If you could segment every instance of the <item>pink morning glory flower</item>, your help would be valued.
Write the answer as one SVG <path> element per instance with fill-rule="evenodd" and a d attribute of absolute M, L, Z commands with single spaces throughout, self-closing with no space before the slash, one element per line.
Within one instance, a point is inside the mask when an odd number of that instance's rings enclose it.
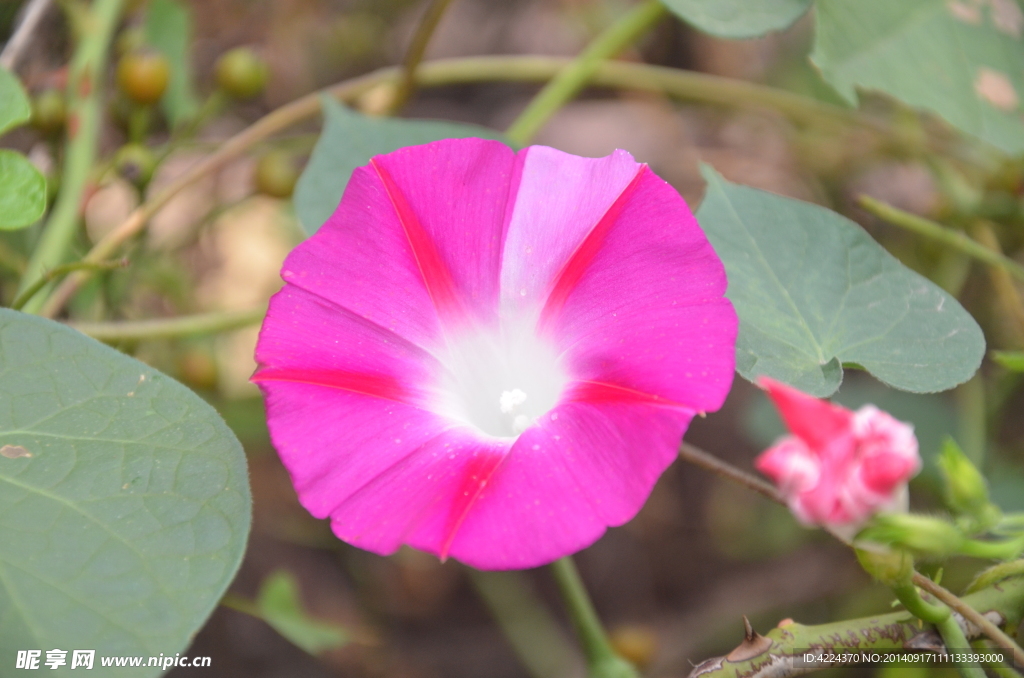
<path fill-rule="evenodd" d="M 786 498 L 792 512 L 803 524 L 825 526 L 850 536 L 871 516 L 880 511 L 906 510 L 907 483 L 921 468 L 914 428 L 869 404 L 855 411 L 815 398 L 774 380 L 763 377 L 758 381 L 773 400 L 785 424 L 792 434 L 781 438 L 755 461 L 755 466 L 772 479 Z"/>
<path fill-rule="evenodd" d="M 724 269 L 679 193 L 624 151 L 592 160 L 537 146 L 516 153 L 497 141 L 446 140 L 378 156 L 352 174 L 339 208 L 315 235 L 294 250 L 283 265 L 284 288 L 272 299 L 258 344 L 256 381 L 265 393 L 270 433 L 304 506 L 316 517 L 328 517 L 341 540 L 384 555 L 404 544 L 483 569 L 526 568 L 546 563 L 590 545 L 609 527 L 629 521 L 641 507 L 657 478 L 676 456 L 681 438 L 694 414 L 719 409 L 732 383 L 737 319 L 725 293 Z"/>

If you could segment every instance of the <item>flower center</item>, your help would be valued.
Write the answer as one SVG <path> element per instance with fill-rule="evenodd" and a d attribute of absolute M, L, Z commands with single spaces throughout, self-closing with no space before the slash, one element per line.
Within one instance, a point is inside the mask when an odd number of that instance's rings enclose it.
<path fill-rule="evenodd" d="M 473 426 L 486 435 L 505 438 L 516 437 L 557 404 L 568 378 L 560 364 L 554 348 L 535 334 L 535 323 L 524 321 L 504 322 L 496 329 L 475 328 L 449 343 L 447 355 L 443 357 L 445 370 L 439 385 L 439 401 L 436 408 L 439 413 Z"/>

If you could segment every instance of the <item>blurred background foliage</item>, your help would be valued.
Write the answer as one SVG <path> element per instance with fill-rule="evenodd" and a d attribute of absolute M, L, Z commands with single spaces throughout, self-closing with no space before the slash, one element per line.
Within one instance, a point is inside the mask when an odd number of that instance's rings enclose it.
<path fill-rule="evenodd" d="M 211 656 L 217 677 L 386 676 L 390 678 L 580 676 L 583 670 L 547 571 L 483 577 L 408 549 L 385 559 L 348 547 L 302 509 L 269 441 L 261 401 L 249 379 L 257 328 L 251 327 L 210 337 L 119 342 L 119 348 L 187 383 L 217 408 L 245 446 L 250 462 L 255 518 L 248 554 L 231 593 L 234 604 L 220 608 L 199 633 L 189 654 Z M 645 161 L 696 206 L 705 188 L 697 163 L 708 162 L 729 180 L 824 205 L 855 219 L 902 261 L 956 295 L 980 322 L 992 348 L 1024 349 L 1024 319 L 1018 287 L 954 251 L 885 225 L 855 206 L 862 193 L 915 213 L 958 226 L 983 221 L 1006 253 L 1019 253 L 1024 242 L 1024 169 L 1019 161 L 993 156 L 964 170 L 855 130 L 797 126 L 769 110 L 747 111 L 675 102 L 656 94 L 591 89 L 559 111 L 534 140 L 572 153 L 597 157 L 622 147 Z M 808 624 L 888 610 L 892 596 L 862 573 L 846 549 L 821 533 L 797 527 L 787 510 L 679 462 L 664 475 L 640 515 L 578 556 L 580 568 L 620 650 L 655 676 L 685 676 L 693 662 L 731 649 L 742 637 L 741 614 L 765 631 L 786 616 Z M 399 61 L 426 3 L 416 0 L 155 0 L 139 3 L 116 42 L 123 54 L 144 43 L 166 54 L 171 84 L 147 133 L 135 140 L 122 94 L 111 100 L 101 136 L 101 159 L 84 209 L 85 233 L 75 245 L 79 254 L 124 219 L 145 194 L 159 190 L 225 139 L 279 105 L 333 82 Z M 317 138 L 318 123 L 296 127 L 172 199 L 127 253 L 133 265 L 97 276 L 73 300 L 69 312 L 76 321 L 148 318 L 259 306 L 278 288 L 280 262 L 303 235 L 288 195 Z M 944 437 L 952 434 L 990 479 L 994 500 L 1007 510 L 1024 510 L 1024 398 L 1019 375 L 987 361 L 978 377 L 947 395 L 915 395 L 891 390 L 864 374 L 849 373 L 835 399 L 849 408 L 872 402 L 916 426 L 926 469 L 911 487 L 916 508 L 940 510 L 936 455 Z M 632 5 L 624 0 L 455 0 L 439 25 L 425 58 L 496 54 L 573 55 Z M 662 22 L 623 58 L 767 84 L 830 103 L 843 103 L 809 63 L 814 16 L 807 15 L 783 32 L 743 41 L 714 38 L 673 19 Z M 765 398 L 739 377 L 724 410 L 694 423 L 686 439 L 744 468 L 783 430 Z M 498 83 L 440 87 L 417 92 L 403 114 L 505 129 L 537 91 L 534 85 Z M 217 59 L 237 46 L 251 47 L 267 66 L 266 85 L 257 95 L 215 108 L 194 139 L 167 145 L 172 124 L 199 111 L 217 87 Z M 21 63 L 20 74 L 34 99 L 64 83 L 70 46 L 62 12 L 50 12 Z M 54 132 L 59 127 L 37 111 L 37 125 L 7 135 L 3 143 L 27 155 L 53 182 L 61 151 Z M 9 304 L 38 229 L 0 233 L 0 294 Z M 864 107 L 917 135 L 938 125 L 879 95 L 866 95 Z M 954 589 L 967 582 L 978 563 L 961 559 L 946 566 L 942 583 Z M 0 40 L 7 37 L 22 2 L 0 0 Z M 501 630 L 536 647 L 533 659 L 520 658 Z M 141 140 L 158 155 L 150 177 L 149 157 L 124 149 Z M 356 106 L 367 114 L 382 110 L 372 90 Z M 175 669 L 170 676 L 210 675 L 208 669 Z M 879 676 L 911 676 L 911 668 L 879 670 Z M 928 669 L 920 676 L 954 675 L 953 669 Z M 862 669 L 849 668 L 820 675 L 852 675 Z"/>

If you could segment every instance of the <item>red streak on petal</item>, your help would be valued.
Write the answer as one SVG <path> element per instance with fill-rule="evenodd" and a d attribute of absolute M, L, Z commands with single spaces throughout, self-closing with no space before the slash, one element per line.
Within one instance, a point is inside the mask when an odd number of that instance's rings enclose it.
<path fill-rule="evenodd" d="M 415 213 L 398 186 L 383 166 L 371 159 L 371 164 L 377 173 L 387 192 L 401 224 L 429 294 L 441 318 L 458 321 L 465 317 L 466 313 L 449 270 L 436 248 L 430 236 L 421 225 Z"/>
<path fill-rule="evenodd" d="M 643 403 L 685 408 L 691 410 L 695 409 L 666 398 L 617 385 L 604 382 L 586 381 L 578 381 L 568 391 L 563 401 L 567 402 L 604 403 L 610 402 L 631 403 Z"/>
<path fill-rule="evenodd" d="M 392 376 L 338 371 L 295 368 L 271 368 L 259 370 L 250 380 L 257 383 L 280 381 L 285 382 L 302 383 L 346 390 L 370 396 L 399 402 L 415 406 L 419 405 L 420 399 L 415 391 L 408 388 Z"/>
<path fill-rule="evenodd" d="M 446 535 L 438 556 L 442 562 L 446 560 L 452 544 L 459 529 L 463 523 L 472 507 L 500 465 L 507 455 L 507 451 L 500 453 L 490 449 L 486 449 L 479 452 L 467 463 L 463 479 L 457 491 L 450 510 L 448 524 L 445 529 Z"/>
<path fill-rule="evenodd" d="M 642 165 L 637 173 L 570 257 L 557 276 L 542 311 L 539 324 L 541 328 L 548 329 L 560 313 L 568 298 L 587 270 L 592 261 L 601 249 L 608 234 L 613 227 L 641 181 L 650 171 L 647 165 Z"/>

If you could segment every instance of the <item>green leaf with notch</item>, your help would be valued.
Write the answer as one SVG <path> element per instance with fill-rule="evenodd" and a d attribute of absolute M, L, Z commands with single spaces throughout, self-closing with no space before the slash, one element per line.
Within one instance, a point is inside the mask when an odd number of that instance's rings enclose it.
<path fill-rule="evenodd" d="M 306 233 L 311 236 L 331 215 L 337 207 L 353 170 L 366 164 L 376 155 L 388 153 L 403 147 L 422 144 L 442 139 L 475 137 L 505 141 L 499 132 L 474 125 L 437 121 L 368 117 L 339 104 L 325 95 L 321 100 L 326 124 L 309 161 L 296 186 L 294 198 L 296 213 Z"/>
<path fill-rule="evenodd" d="M 0 230 L 15 230 L 32 225 L 43 216 L 46 206 L 46 180 L 38 170 L 22 154 L 6 149 L 0 149 Z"/>
<path fill-rule="evenodd" d="M 1020 105 L 1024 91 L 1024 41 L 1024 12 L 1015 0 L 992 0 L 988 2 L 958 0 L 817 0 L 815 45 L 811 57 L 825 79 L 850 103 L 857 103 L 857 88 L 882 91 L 911 105 L 936 113 L 954 126 L 1009 153 L 1024 152 L 1024 121 Z"/>
<path fill-rule="evenodd" d="M 949 389 L 969 379 L 976 372 L 985 350 L 984 336 L 974 320 L 952 296 L 899 262 L 855 223 L 828 209 L 726 181 L 710 167 L 701 166 L 708 189 L 696 216 L 726 268 L 729 280 L 728 295 L 741 318 L 737 345 L 737 371 L 750 381 L 764 374 L 817 396 L 828 396 L 841 385 L 844 365 L 863 368 L 891 387 L 913 392 L 935 392 Z"/>
<path fill-rule="evenodd" d="M 286 571 L 280 570 L 268 576 L 262 584 L 257 601 L 257 605 L 260 615 L 266 622 L 287 639 L 310 654 L 316 654 L 324 650 L 342 647 L 350 640 L 347 632 L 340 626 L 312 618 L 305 611 L 302 604 L 299 587 L 294 577 Z"/>
<path fill-rule="evenodd" d="M 13 667 L 18 649 L 95 649 L 99 655 L 167 656 L 185 650 L 232 580 L 243 555 L 250 524 L 250 500 L 245 457 L 237 440 L 212 408 L 185 387 L 153 369 L 59 323 L 0 308 L 0 630 L 0 666 Z M 161 667 L 103 670 L 96 659 L 97 675 L 145 677 L 160 675 Z M 51 675 L 75 675 L 67 665 Z"/>
<path fill-rule="evenodd" d="M 194 88 L 190 56 L 192 15 L 189 7 L 174 0 L 152 0 L 146 11 L 145 30 L 147 42 L 161 52 L 169 61 L 171 74 L 167 89 L 161 100 L 161 107 L 171 127 L 177 126 L 194 118 L 198 113 L 200 106 Z"/>
<path fill-rule="evenodd" d="M 27 96 L 18 79 L 4 68 L 0 67 L 0 135 L 12 128 L 16 127 L 28 121 L 31 116 L 31 106 Z"/>
<path fill-rule="evenodd" d="M 751 38 L 787 28 L 808 11 L 812 0 L 662 0 L 663 4 L 681 19 L 701 31 L 716 36 L 726 38 Z"/>

